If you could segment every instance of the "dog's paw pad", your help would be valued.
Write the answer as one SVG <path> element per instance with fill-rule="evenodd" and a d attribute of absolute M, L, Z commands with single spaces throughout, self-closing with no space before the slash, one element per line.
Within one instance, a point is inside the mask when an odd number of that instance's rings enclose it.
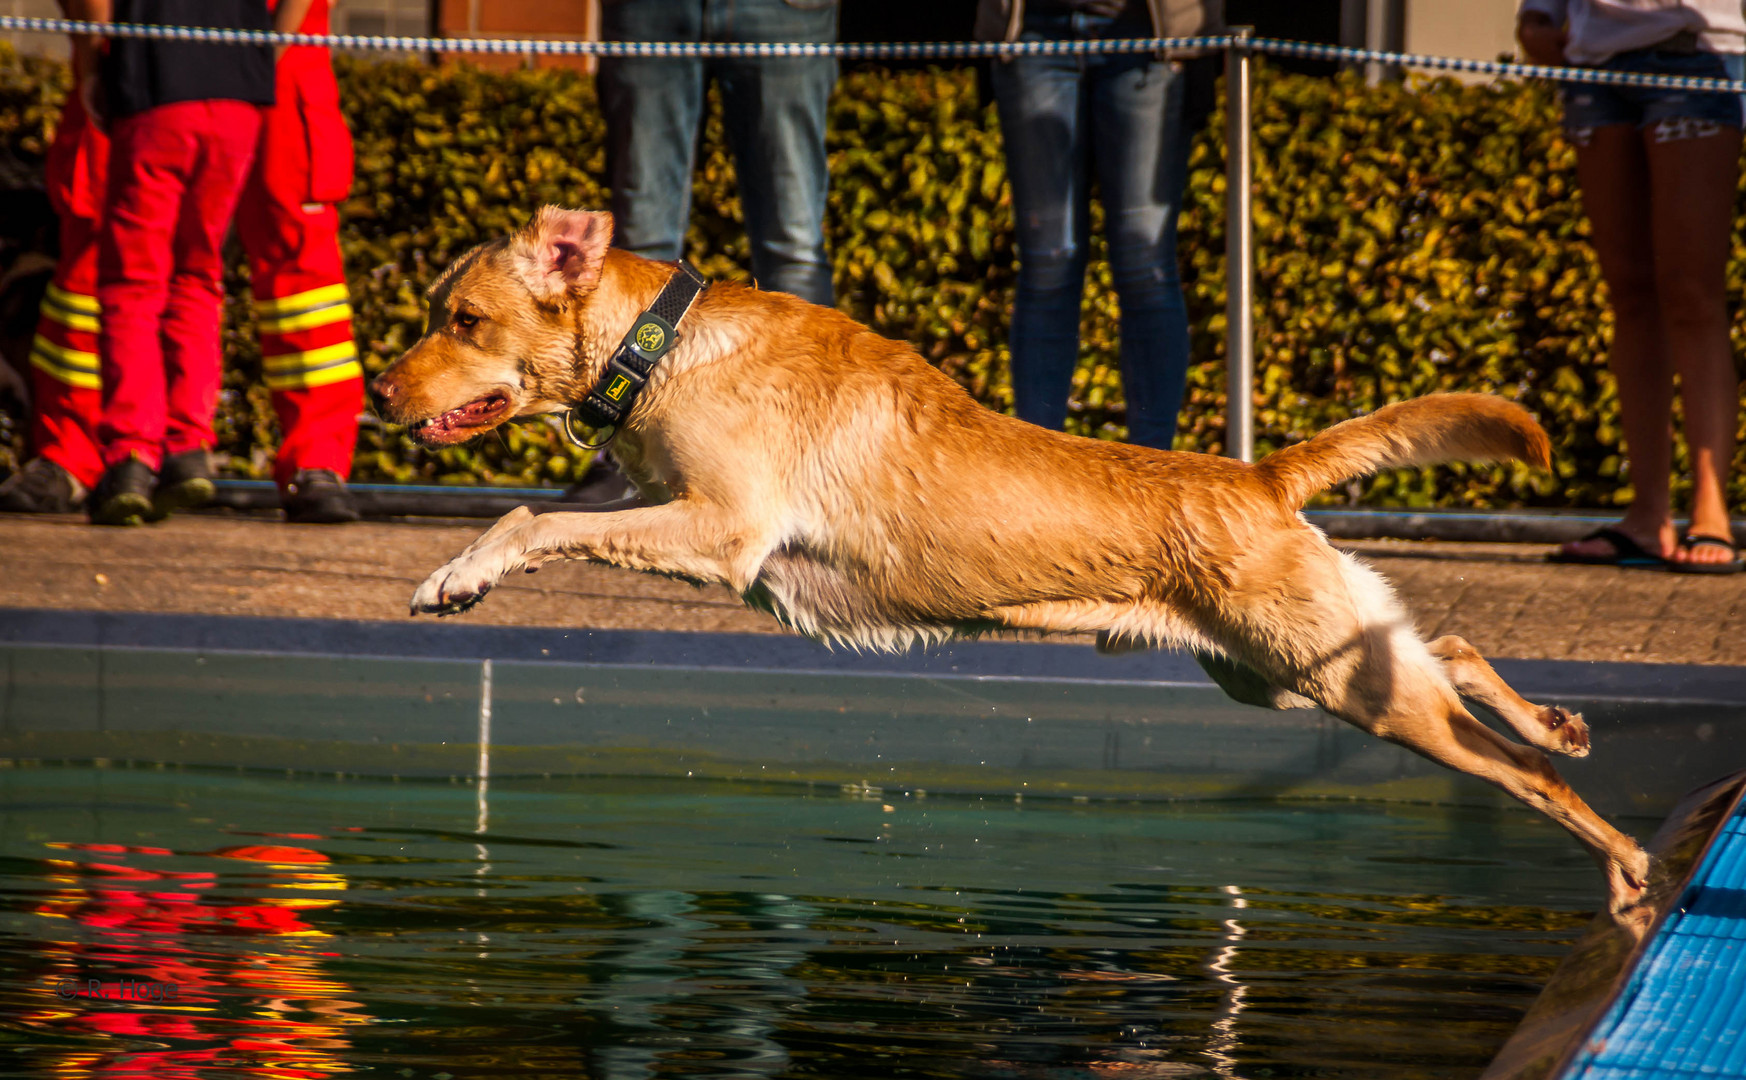
<path fill-rule="evenodd" d="M 1585 757 L 1590 751 L 1590 740 L 1589 729 L 1581 715 L 1559 706 L 1547 706 L 1542 711 L 1542 719 L 1548 731 L 1550 742 L 1543 748 L 1574 757 Z"/>

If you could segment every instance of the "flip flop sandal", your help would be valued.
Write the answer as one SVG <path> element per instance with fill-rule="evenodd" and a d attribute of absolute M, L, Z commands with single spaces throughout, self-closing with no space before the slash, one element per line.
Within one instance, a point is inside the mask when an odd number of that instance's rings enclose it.
<path fill-rule="evenodd" d="M 1681 538 L 1680 545 L 1688 550 L 1700 546 L 1712 546 L 1724 548 L 1732 555 L 1730 561 L 1710 563 L 1671 561 L 1668 567 L 1675 572 L 1693 574 L 1734 574 L 1746 569 L 1746 564 L 1739 556 L 1738 549 L 1730 540 L 1715 536 L 1688 534 Z"/>
<path fill-rule="evenodd" d="M 1547 556 L 1547 562 L 1584 565 L 1611 565 L 1623 568 L 1667 569 L 1674 565 L 1670 561 L 1648 551 L 1626 534 L 1614 527 L 1602 527 L 1582 537 L 1581 541 L 1604 540 L 1614 548 L 1612 555 L 1582 555 L 1559 550 Z"/>

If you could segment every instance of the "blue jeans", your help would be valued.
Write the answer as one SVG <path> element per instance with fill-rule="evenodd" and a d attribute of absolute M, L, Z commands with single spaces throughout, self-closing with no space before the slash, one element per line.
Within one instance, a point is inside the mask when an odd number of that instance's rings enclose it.
<path fill-rule="evenodd" d="M 1149 55 L 1033 57 L 993 62 L 993 81 L 1012 187 L 1019 270 L 1010 341 L 1015 410 L 1018 418 L 1057 430 L 1064 425 L 1072 375 L 1078 361 L 1080 309 L 1088 258 L 1089 200 L 1093 174 L 1104 206 L 1110 265 L 1120 309 L 1121 366 L 1130 442 L 1169 450 L 1175 436 L 1190 354 L 1187 316 L 1176 260 L 1175 239 L 1191 136 L 1183 121 L 1186 81 L 1179 66 Z M 1108 35 L 1108 21 L 1082 14 L 1026 17 L 1024 40 Z"/>
<path fill-rule="evenodd" d="M 611 186 L 616 246 L 659 260 L 679 259 L 689 219 L 695 149 L 704 108 L 706 79 L 713 77 L 720 86 L 727 139 L 734 158 L 751 251 L 752 271 L 760 288 L 788 292 L 819 304 L 832 304 L 831 267 L 824 248 L 823 223 L 828 182 L 825 148 L 826 107 L 838 70 L 832 58 L 704 59 L 602 58 L 597 82 L 607 125 L 608 180 Z M 656 41 L 832 42 L 837 37 L 837 0 L 607 0 L 602 9 L 603 40 Z"/>
<path fill-rule="evenodd" d="M 1736 128 L 1742 127 L 1742 101 L 1736 94 L 1567 82 L 1560 85 L 1565 131 L 1578 146 L 1586 145 L 1595 128 L 1613 125 L 1627 125 L 1651 130 L 1656 142 L 1708 134 L 1718 126 Z M 1597 66 L 1610 71 L 1739 80 L 1746 68 L 1741 55 L 1701 52 L 1680 53 L 1651 48 L 1622 53 Z"/>

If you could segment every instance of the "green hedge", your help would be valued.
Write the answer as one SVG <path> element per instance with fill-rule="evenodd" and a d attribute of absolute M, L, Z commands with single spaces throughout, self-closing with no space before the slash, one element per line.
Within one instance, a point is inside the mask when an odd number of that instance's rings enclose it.
<path fill-rule="evenodd" d="M 1329 496 L 1338 500 L 1421 506 L 1603 506 L 1624 501 L 1615 386 L 1603 367 L 1610 320 L 1575 193 L 1573 149 L 1559 137 L 1552 94 L 1542 85 L 1463 86 L 1447 79 L 1369 89 L 1357 77 L 1311 78 L 1263 69 L 1256 85 L 1257 433 L 1263 451 L 1385 402 L 1437 390 L 1491 390 L 1534 409 L 1553 435 L 1556 476 L 1496 467 L 1397 471 Z M 509 72 L 341 61 L 342 92 L 358 147 L 358 182 L 344 210 L 346 260 L 367 367 L 379 371 L 421 332 L 424 287 L 461 250 L 520 225 L 540 203 L 604 207 L 603 127 L 589 79 L 553 69 Z M 1010 408 L 1006 336 L 1014 279 L 1009 195 L 994 110 L 979 103 L 970 71 L 846 74 L 831 105 L 829 242 L 841 307 L 885 335 L 908 340 L 992 408 Z M 1195 142 L 1180 244 L 1196 355 L 1179 447 L 1218 453 L 1224 433 L 1223 127 L 1215 121 Z M 535 420 L 469 446 L 426 452 L 388 428 L 366 426 L 358 448 L 358 478 L 465 483 L 558 483 L 575 475 L 580 461 L 549 425 Z M 275 435 L 238 269 L 226 328 L 230 368 L 220 422 L 236 471 L 264 476 Z M 1084 434 L 1120 438 L 1124 416 L 1116 362 L 1115 299 L 1101 254 L 1095 250 L 1069 425 Z M 688 251 L 707 273 L 743 280 L 748 253 L 718 110 L 712 105 L 697 170 Z M 39 155 L 67 81 L 59 67 L 0 52 L 0 135 L 21 156 Z M 1746 252 L 1736 237 L 1729 294 L 1738 299 L 1746 282 Z M 1731 499 L 1746 502 L 1738 469 Z M 17 424 L 0 432 L 18 450 Z"/>

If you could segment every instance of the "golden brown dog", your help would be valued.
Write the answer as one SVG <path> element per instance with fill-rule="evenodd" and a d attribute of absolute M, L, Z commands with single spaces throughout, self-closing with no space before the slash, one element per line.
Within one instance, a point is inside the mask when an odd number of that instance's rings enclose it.
<path fill-rule="evenodd" d="M 1565 826 L 1597 859 L 1607 875 L 1610 910 L 1620 915 L 1639 901 L 1649 872 L 1646 853 L 1593 812 L 1558 775 L 1542 751 L 1586 755 L 1589 736 L 1580 716 L 1523 701 L 1465 641 L 1451 637 L 1425 645 L 1382 580 L 1331 546 L 1297 511 L 1314 492 L 1377 469 L 1458 459 L 1549 463 L 1547 436 L 1520 407 L 1485 395 L 1447 394 L 1398 403 L 1341 424 L 1254 464 L 1071 437 L 986 410 L 904 344 L 882 338 L 845 316 L 786 295 L 719 283 L 699 297 L 614 443 L 614 454 L 651 506 L 606 513 L 510 513 L 415 591 L 413 612 L 455 613 L 472 605 L 506 575 L 558 559 L 583 559 L 727 586 L 798 631 L 820 639 L 886 649 L 996 629 L 1097 633 L 1102 646 L 1169 645 L 1192 649 L 1215 680 L 1239 701 L 1276 708 L 1312 705 L 1454 769 L 1485 779 Z M 460 442 L 514 417 L 561 411 L 583 398 L 630 325 L 660 291 L 672 268 L 610 248 L 611 216 L 547 207 L 518 235 L 482 246 L 456 262 L 431 289 L 428 333 L 373 384 L 388 416 L 427 443 Z M 1474 719 L 1461 695 L 1490 708 L 1530 746 L 1510 741 Z"/>

